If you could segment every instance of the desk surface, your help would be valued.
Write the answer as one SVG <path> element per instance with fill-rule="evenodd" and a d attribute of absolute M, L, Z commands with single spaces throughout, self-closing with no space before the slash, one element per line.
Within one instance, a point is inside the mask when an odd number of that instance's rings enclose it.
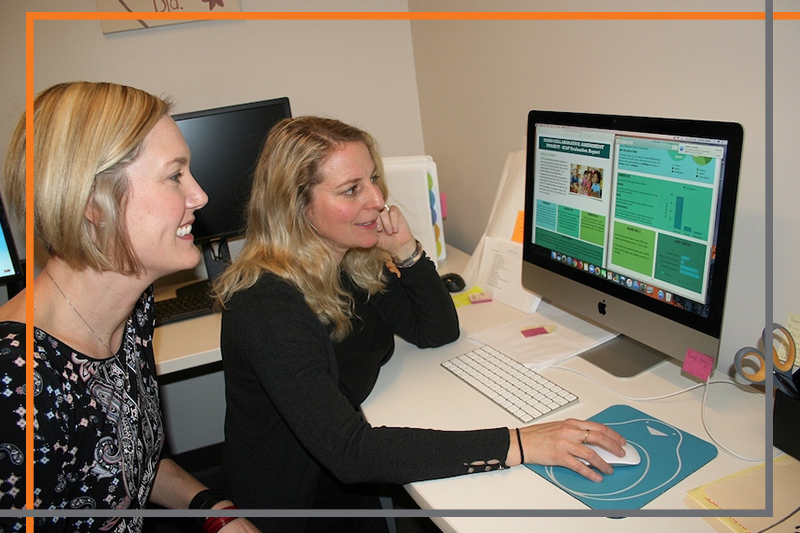
<path fill-rule="evenodd" d="M 221 314 L 215 313 L 157 327 L 155 331 L 153 342 L 157 371 L 159 376 L 194 368 L 221 360 L 220 343 Z M 175 297 L 175 287 L 156 289 L 156 299 Z"/>
<path fill-rule="evenodd" d="M 458 308 L 462 332 L 459 341 L 441 348 L 420 350 L 399 339 L 394 357 L 384 366 L 375 388 L 362 407 L 365 415 L 372 425 L 465 429 L 520 425 L 519 421 L 442 368 L 441 362 L 473 349 L 476 345 L 468 339 L 468 334 L 518 318 L 523 313 L 497 301 Z M 487 510 L 498 514 L 503 510 L 588 510 L 585 506 L 527 468 L 517 467 L 506 470 L 410 484 L 405 487 L 422 509 Z M 664 400 L 645 402 L 627 400 L 583 376 L 556 367 L 542 373 L 580 395 L 579 403 L 540 419 L 539 423 L 571 417 L 586 419 L 613 404 L 627 404 L 710 442 L 701 418 L 702 388 Z M 539 530 L 578 531 L 673 531 L 681 526 L 687 531 L 714 531 L 699 517 L 652 518 L 632 517 L 616 520 L 589 516 L 563 517 L 495 517 L 488 518 L 468 517 L 432 518 L 443 531 L 530 531 L 533 522 Z M 762 457 L 764 452 L 764 395 L 746 393 L 733 385 L 711 385 L 706 404 L 706 422 L 710 430 L 721 443 L 746 457 Z M 158 327 L 154 345 L 159 373 L 164 374 L 219 361 L 219 314 Z M 677 364 L 665 362 L 650 371 L 631 379 L 617 379 L 579 358 L 572 358 L 561 365 L 585 373 L 619 393 L 633 398 L 666 394 L 689 387 L 696 382 L 682 375 Z M 719 455 L 709 463 L 645 506 L 644 510 L 669 510 L 689 512 L 683 500 L 688 490 L 755 465 L 720 450 Z M 469 256 L 449 247 L 448 258 L 439 265 L 440 272 L 463 270 Z"/>

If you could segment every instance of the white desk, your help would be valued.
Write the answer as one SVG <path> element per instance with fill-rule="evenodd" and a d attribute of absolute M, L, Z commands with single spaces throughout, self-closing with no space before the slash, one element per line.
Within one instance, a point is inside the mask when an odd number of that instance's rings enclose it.
<path fill-rule="evenodd" d="M 459 308 L 462 333 L 460 339 L 451 345 L 435 349 L 420 350 L 399 340 L 394 357 L 384 367 L 374 390 L 363 406 L 364 414 L 373 425 L 424 427 L 444 429 L 471 429 L 502 426 L 516 427 L 521 423 L 439 366 L 441 362 L 475 348 L 467 335 L 521 316 L 521 312 L 497 301 Z M 410 484 L 406 488 L 422 509 L 507 510 L 563 510 L 566 515 L 575 510 L 587 510 L 585 506 L 525 467 L 517 467 L 507 470 Z M 432 518 L 445 532 L 527 531 L 575 531 L 672 532 L 681 527 L 685 531 L 714 531 L 699 517 L 650 518 L 632 517 L 616 520 L 594 517 L 493 517 Z M 552 368 L 542 373 L 580 395 L 580 403 L 543 418 L 540 422 L 572 417 L 585 419 L 613 404 L 628 404 L 706 440 L 710 440 L 702 425 L 700 409 L 701 389 L 656 402 L 629 402 L 583 377 L 570 372 Z M 706 407 L 708 427 L 721 442 L 746 457 L 761 457 L 764 450 L 764 401 L 762 395 L 745 393 L 731 385 L 712 385 Z M 219 315 L 212 315 L 157 328 L 154 343 L 157 365 L 161 374 L 187 369 L 219 360 Z M 579 358 L 574 358 L 562 364 L 592 376 L 623 394 L 634 397 L 661 395 L 690 386 L 695 382 L 681 375 L 678 365 L 666 362 L 639 377 L 619 381 Z M 738 459 L 720 450 L 719 455 L 708 464 L 645 506 L 643 510 L 662 510 L 689 511 L 683 502 L 687 490 L 755 465 Z M 449 246 L 447 260 L 439 264 L 440 273 L 462 270 L 468 260 L 467 255 Z"/>
<path fill-rule="evenodd" d="M 399 340 L 394 357 L 382 370 L 377 385 L 363 406 L 364 413 L 372 425 L 424 427 L 444 429 L 471 429 L 502 426 L 517 427 L 520 422 L 441 367 L 441 362 L 473 349 L 476 345 L 467 338 L 468 334 L 520 317 L 523 313 L 496 301 L 458 308 L 462 333 L 459 340 L 451 345 L 431 350 L 420 350 Z M 527 468 L 516 467 L 509 470 L 409 484 L 407 490 L 422 509 L 553 510 L 585 510 L 589 509 Z M 617 520 L 594 517 L 520 517 L 494 518 L 432 518 L 443 531 L 474 532 L 499 531 L 590 531 L 673 532 L 678 528 L 688 531 L 714 531 L 699 517 L 652 518 L 633 517 Z M 571 417 L 585 419 L 614 404 L 628 404 L 710 442 L 702 424 L 700 411 L 701 389 L 656 402 L 630 402 L 577 374 L 553 368 L 542 373 L 579 395 L 581 402 L 538 420 L 543 422 Z M 762 395 L 746 393 L 732 385 L 711 385 L 706 409 L 708 427 L 724 445 L 747 457 L 762 457 L 764 450 L 764 399 Z M 688 387 L 696 382 L 681 375 L 678 364 L 665 362 L 648 372 L 628 380 L 616 379 L 578 357 L 561 364 L 585 373 L 630 397 L 658 396 Z M 737 459 L 721 450 L 719 456 L 654 500 L 642 509 L 689 511 L 683 501 L 688 490 L 756 464 Z M 448 247 L 448 259 L 439 266 L 439 272 L 461 271 L 469 260 L 467 255 Z"/>
<path fill-rule="evenodd" d="M 157 369 L 161 384 L 160 388 L 162 409 L 165 420 L 165 429 L 171 454 L 178 454 L 220 443 L 224 441 L 224 417 L 225 411 L 224 378 L 221 368 L 220 335 L 221 314 L 213 314 L 161 326 L 155 329 L 153 344 Z M 157 299 L 175 297 L 174 287 L 155 290 Z"/>
<path fill-rule="evenodd" d="M 156 328 L 153 342 L 158 375 L 162 376 L 208 364 L 221 361 L 220 342 L 221 314 L 212 314 L 169 324 Z M 174 297 L 174 290 L 167 289 L 162 291 L 157 291 L 157 298 Z"/>

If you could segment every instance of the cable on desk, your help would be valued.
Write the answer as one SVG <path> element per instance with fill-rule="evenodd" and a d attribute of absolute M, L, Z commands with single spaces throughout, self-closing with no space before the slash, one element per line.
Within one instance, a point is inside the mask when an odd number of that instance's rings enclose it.
<path fill-rule="evenodd" d="M 800 511 L 800 506 L 792 511 L 787 515 L 781 519 L 774 523 L 754 533 L 764 533 L 771 530 L 789 519 Z"/>
<path fill-rule="evenodd" d="M 711 381 L 710 376 L 708 381 L 696 384 L 684 389 L 663 395 L 657 396 L 636 398 L 625 395 L 584 373 L 574 369 L 553 364 L 550 368 L 569 371 L 579 375 L 606 389 L 619 397 L 629 401 L 638 401 L 643 402 L 661 400 L 682 394 L 693 390 L 699 387 L 705 386 L 701 406 L 701 418 L 703 426 L 707 434 L 715 444 L 727 453 L 739 459 L 749 462 L 758 462 L 765 461 L 765 458 L 749 458 L 741 455 L 731 450 L 718 441 L 710 431 L 706 422 L 705 408 L 706 404 L 706 400 L 710 384 L 725 384 L 734 385 L 738 387 L 744 387 L 743 385 L 729 380 L 719 380 Z M 775 454 L 773 459 L 779 455 Z"/>
<path fill-rule="evenodd" d="M 701 417 L 704 429 L 713 442 L 727 453 L 742 460 L 750 462 L 758 462 L 765 461 L 765 458 L 749 458 L 741 455 L 729 449 L 716 439 L 707 426 L 705 410 L 706 400 L 709 388 L 708 386 L 711 382 L 709 378 L 704 389 L 702 402 L 701 405 Z M 727 380 L 718 380 L 713 383 L 726 383 L 741 386 L 740 384 Z M 771 458 L 773 459 L 780 454 L 776 454 Z"/>

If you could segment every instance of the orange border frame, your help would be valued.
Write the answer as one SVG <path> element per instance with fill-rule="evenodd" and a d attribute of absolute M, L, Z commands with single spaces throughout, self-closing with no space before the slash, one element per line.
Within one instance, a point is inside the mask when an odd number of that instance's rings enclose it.
<path fill-rule="evenodd" d="M 665 12 L 226 12 L 216 13 L 194 12 L 187 18 L 186 12 L 176 13 L 116 12 L 26 12 L 26 205 L 33 206 L 33 109 L 34 87 L 34 21 L 39 20 L 283 20 L 473 20 L 753 20 L 766 20 L 766 12 Z M 26 457 L 33 457 L 33 394 L 26 394 Z M 33 298 L 26 298 L 26 339 L 33 339 Z M 33 250 L 33 215 L 29 209 L 26 213 L 26 250 Z M 28 352 L 26 347 L 26 391 L 33 391 L 33 376 L 32 351 Z M 774 12 L 772 20 L 800 20 L 800 12 Z M 33 483 L 26 482 L 26 510 L 34 510 Z M 26 461 L 26 480 L 33 480 L 33 461 Z M 33 269 L 26 269 L 26 286 L 33 287 Z M 33 531 L 34 525 L 32 516 L 26 516 L 27 531 Z"/>
<path fill-rule="evenodd" d="M 631 12 L 627 11 L 613 12 L 451 12 L 223 12 L 216 13 L 206 12 L 191 12 L 192 16 L 186 17 L 186 11 L 153 13 L 139 12 L 28 12 L 26 17 L 38 20 L 207 20 L 765 20 L 766 14 L 758 11 L 746 12 Z"/>

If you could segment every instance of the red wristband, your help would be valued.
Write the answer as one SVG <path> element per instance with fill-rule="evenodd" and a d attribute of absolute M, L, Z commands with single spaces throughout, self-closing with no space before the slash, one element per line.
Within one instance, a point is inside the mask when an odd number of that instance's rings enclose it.
<path fill-rule="evenodd" d="M 239 517 L 208 517 L 204 523 L 203 528 L 203 533 L 218 533 L 224 526 L 233 521 Z M 234 509 L 238 509 L 235 505 L 231 505 L 223 508 L 220 510 Z"/>

